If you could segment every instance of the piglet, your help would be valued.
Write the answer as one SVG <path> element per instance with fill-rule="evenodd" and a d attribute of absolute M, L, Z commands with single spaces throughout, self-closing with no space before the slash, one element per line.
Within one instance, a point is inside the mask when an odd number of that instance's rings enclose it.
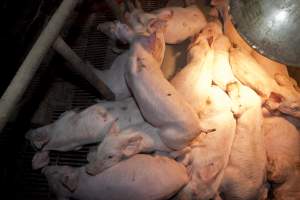
<path fill-rule="evenodd" d="M 131 45 L 129 62 L 127 63 L 126 74 L 126 80 L 140 108 L 141 112 L 145 118 L 145 120 L 155 127 L 160 128 L 160 136 L 163 142 L 170 148 L 179 150 L 187 146 L 203 130 L 200 125 L 200 122 L 195 112 L 192 108 L 168 81 L 164 77 L 160 69 L 160 66 L 152 52 L 152 48 L 156 46 L 156 42 L 152 45 L 143 45 L 149 41 L 149 37 L 142 37 Z"/>
<path fill-rule="evenodd" d="M 225 169 L 225 173 L 219 190 L 223 199 L 241 199 L 245 200 L 249 199 L 262 199 L 267 196 L 266 179 L 266 154 L 264 142 L 264 137 L 262 128 L 263 118 L 262 116 L 261 101 L 260 97 L 252 90 L 244 86 L 238 90 L 243 91 L 236 96 L 242 98 L 238 101 L 242 110 L 241 115 L 237 117 L 236 132 L 232 146 L 228 164 Z"/>
<path fill-rule="evenodd" d="M 214 51 L 214 62 L 212 67 L 213 69 L 213 81 L 214 83 L 225 91 L 227 90 L 228 83 L 229 84 L 230 84 L 234 82 L 238 82 L 238 80 L 234 77 L 229 61 L 229 49 L 231 46 L 231 44 L 229 40 L 224 34 L 218 36 L 214 42 L 213 41 L 212 47 Z"/>
<path fill-rule="evenodd" d="M 291 199 L 300 199 L 300 193 L 299 189 L 300 181 L 300 136 L 298 131 L 289 121 L 282 117 L 269 117 L 264 119 L 263 127 L 265 136 L 265 140 L 268 162 L 267 166 L 268 178 L 272 185 L 272 194 L 275 200 Z"/>
<path fill-rule="evenodd" d="M 204 15 L 200 9 L 196 5 L 192 5 L 185 8 L 179 7 L 168 7 L 157 10 L 150 13 L 145 12 L 141 9 L 134 9 L 129 13 L 125 13 L 125 19 L 127 23 L 134 31 L 138 32 L 143 31 L 148 24 L 154 19 L 162 19 L 167 21 L 167 25 L 164 34 L 166 43 L 171 44 L 177 44 L 185 40 L 199 32 L 206 24 L 206 19 Z"/>
<path fill-rule="evenodd" d="M 214 23 L 208 23 L 208 25 L 204 28 L 202 32 L 196 35 L 190 45 L 187 56 L 187 60 L 188 64 L 178 73 L 175 76 L 171 81 L 171 83 L 176 89 L 185 99 L 193 108 L 197 114 L 202 108 L 205 103 L 206 99 L 208 95 L 207 91 L 209 90 L 212 84 L 212 69 L 214 54 L 210 46 L 211 43 L 214 39 L 219 30 Z"/>
<path fill-rule="evenodd" d="M 222 59 L 219 65 L 223 64 L 224 59 L 221 56 L 217 57 L 212 46 L 216 43 L 216 39 L 222 34 L 221 24 L 217 22 L 210 22 L 202 31 L 202 32 L 195 37 L 190 46 L 188 54 L 188 65 L 177 74 L 171 82 L 175 87 L 193 107 L 197 113 L 202 125 L 207 129 L 213 129 L 213 132 L 206 134 L 202 134 L 193 141 L 191 152 L 186 155 L 184 162 L 189 165 L 191 176 L 191 180 L 183 190 L 178 194 L 177 199 L 183 200 L 188 199 L 211 199 L 217 196 L 219 187 L 224 174 L 225 167 L 227 166 L 232 145 L 236 129 L 236 122 L 231 110 L 232 104 L 231 100 L 225 92 L 220 88 L 216 86 L 212 86 L 212 82 L 214 77 L 214 59 Z M 227 71 L 222 69 L 222 72 Z"/>
<path fill-rule="evenodd" d="M 72 198 L 80 200 L 161 200 L 168 199 L 184 186 L 188 181 L 188 177 L 184 166 L 171 159 L 164 157 L 138 154 L 104 171 L 96 176 L 91 176 L 86 173 L 84 167 L 74 168 L 67 166 L 49 166 L 44 168 L 43 171 L 48 181 L 50 187 L 56 195 L 59 200 L 67 200 Z"/>
<path fill-rule="evenodd" d="M 227 94 L 223 90 L 213 85 L 209 90 L 204 92 L 208 95 L 207 102 L 199 114 L 200 119 L 204 127 L 208 129 L 212 129 L 216 130 L 207 134 L 202 134 L 196 138 L 196 141 L 193 141 L 193 147 L 184 160 L 185 164 L 189 166 L 191 177 L 190 181 L 178 195 L 177 199 L 183 200 L 188 199 L 196 199 L 201 200 L 212 199 L 218 196 L 218 191 L 224 176 L 225 169 L 228 163 L 232 145 L 234 140 L 236 129 L 236 121 L 231 110 L 231 101 Z"/>
<path fill-rule="evenodd" d="M 265 71 L 272 77 L 275 77 L 277 73 L 278 74 L 281 74 L 287 77 L 289 77 L 288 70 L 287 71 L 287 66 L 285 65 L 272 60 L 262 55 L 256 51 L 253 51 L 251 54 L 260 65 L 264 67 Z"/>
<path fill-rule="evenodd" d="M 164 32 L 166 28 L 166 20 L 157 18 L 155 18 L 150 20 L 148 24 L 144 25 L 139 29 L 141 30 L 135 30 L 130 27 L 126 24 L 122 23 L 118 21 L 110 22 L 105 22 L 98 25 L 98 29 L 100 30 L 106 35 L 113 40 L 119 40 L 123 42 L 124 43 L 128 43 L 130 44 L 134 42 L 137 37 L 144 35 L 144 36 L 148 36 L 156 32 L 155 37 L 157 49 L 153 49 L 155 50 L 154 54 L 156 57 L 159 64 L 162 64 L 164 56 L 165 48 L 165 41 Z"/>
<path fill-rule="evenodd" d="M 172 151 L 161 141 L 159 134 L 160 130 L 156 128 L 145 122 L 135 125 L 131 126 L 121 131 L 119 130 L 113 125 L 110 131 L 99 145 L 93 159 L 89 159 L 89 163 L 86 167 L 88 174 L 95 175 L 102 172 L 104 170 L 115 165 L 123 159 L 128 158 L 136 154 L 141 153 L 151 153 L 155 151 L 168 152 Z"/>
<path fill-rule="evenodd" d="M 292 116 L 300 118 L 300 94 L 296 87 L 292 84 L 287 84 L 286 78 L 282 75 L 278 74 L 277 76 L 273 77 L 258 63 L 256 61 L 251 55 L 242 51 L 238 48 L 230 48 L 230 63 L 234 74 L 241 82 L 254 90 L 261 96 L 264 101 L 264 106 L 272 111 L 277 110 L 283 113 L 288 114 Z"/>
<path fill-rule="evenodd" d="M 26 139 L 28 139 L 34 147 L 42 151 L 36 154 L 33 159 L 33 168 L 38 169 L 48 163 L 48 150 L 65 151 L 76 150 L 80 149 L 83 145 L 98 142 L 102 140 L 114 122 L 116 122 L 116 126 L 121 129 L 125 128 L 133 124 L 136 124 L 144 121 L 136 104 L 132 98 L 129 98 L 122 101 L 109 102 L 103 101 L 87 108 L 81 112 L 69 111 L 62 114 L 59 119 L 51 124 L 29 131 L 26 135 Z"/>

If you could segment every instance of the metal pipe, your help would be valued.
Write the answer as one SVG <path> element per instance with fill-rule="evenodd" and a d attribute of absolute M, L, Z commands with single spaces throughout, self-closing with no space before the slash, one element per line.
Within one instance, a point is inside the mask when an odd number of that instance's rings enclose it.
<path fill-rule="evenodd" d="M 80 73 L 83 77 L 84 78 L 92 85 L 103 95 L 105 99 L 110 100 L 114 100 L 114 95 L 111 91 L 100 78 L 99 79 L 93 71 L 94 67 L 90 64 L 86 63 L 69 47 L 61 37 L 58 37 L 54 44 L 53 43 L 53 48 L 68 61 L 70 62 L 72 66 L 71 69 L 73 69 Z"/>
<path fill-rule="evenodd" d="M 80 0 L 63 0 L 59 7 L 51 18 L 47 25 L 35 43 L 20 67 L 15 76 L 0 99 L 0 133 L 7 122 L 9 118 L 12 114 L 16 105 L 20 100 L 38 68 L 42 61 L 45 55 L 48 51 L 54 42 L 57 38 L 65 22 L 72 12 Z"/>

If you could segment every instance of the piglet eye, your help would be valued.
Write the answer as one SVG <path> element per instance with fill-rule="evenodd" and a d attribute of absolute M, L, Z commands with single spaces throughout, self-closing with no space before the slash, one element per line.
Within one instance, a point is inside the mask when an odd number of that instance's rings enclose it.
<path fill-rule="evenodd" d="M 114 156 L 110 155 L 109 154 L 108 159 L 112 159 L 113 157 Z"/>

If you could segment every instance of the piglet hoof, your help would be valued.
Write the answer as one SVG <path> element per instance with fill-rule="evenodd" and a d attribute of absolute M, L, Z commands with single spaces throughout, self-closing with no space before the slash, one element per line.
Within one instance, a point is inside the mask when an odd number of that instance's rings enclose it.
<path fill-rule="evenodd" d="M 41 152 L 37 152 L 34 156 L 32 162 L 32 168 L 35 170 L 42 168 L 48 165 L 50 161 L 49 154 L 49 152 L 47 151 L 43 151 Z"/>
<path fill-rule="evenodd" d="M 49 139 L 45 133 L 39 132 L 34 130 L 30 130 L 25 134 L 25 138 L 30 141 L 33 148 L 37 149 L 41 149 L 49 140 Z"/>

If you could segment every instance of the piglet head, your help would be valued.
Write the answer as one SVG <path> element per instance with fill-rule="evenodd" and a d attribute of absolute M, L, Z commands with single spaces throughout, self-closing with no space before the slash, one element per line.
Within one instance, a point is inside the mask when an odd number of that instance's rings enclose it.
<path fill-rule="evenodd" d="M 73 191 L 74 192 L 75 191 L 78 185 L 79 174 L 79 170 L 75 168 L 73 168 L 69 166 L 48 166 L 44 168 L 43 167 L 42 173 L 46 176 L 50 189 L 60 198 L 65 197 L 70 197 Z"/>
<path fill-rule="evenodd" d="M 142 137 L 137 135 L 121 134 L 117 129 L 115 123 L 109 132 L 101 143 L 98 147 L 97 152 L 92 161 L 90 158 L 90 163 L 86 167 L 86 172 L 91 175 L 95 175 L 119 163 L 122 159 L 127 158 L 140 152 L 141 147 L 141 143 Z"/>
<path fill-rule="evenodd" d="M 147 13 L 142 10 L 138 9 L 136 9 L 131 12 L 126 12 L 124 16 L 125 22 L 127 24 L 133 29 L 135 33 L 145 32 L 148 21 L 152 19 L 156 18 L 156 16 L 152 14 Z"/>
<path fill-rule="evenodd" d="M 105 22 L 103 23 L 98 24 L 97 29 L 98 30 L 100 31 L 109 37 L 114 40 L 117 38 L 113 37 L 116 35 L 112 34 L 116 32 L 116 22 Z"/>
<path fill-rule="evenodd" d="M 116 35 L 117 39 L 118 39 L 124 43 L 124 44 L 132 42 L 133 39 L 135 35 L 134 31 L 127 25 L 119 22 L 116 22 Z"/>
<path fill-rule="evenodd" d="M 188 48 L 189 52 L 190 51 L 194 48 L 196 49 L 198 55 L 199 54 L 207 53 L 207 50 L 211 47 L 212 47 L 216 40 L 221 34 L 222 36 L 222 24 L 217 20 L 210 22 L 197 34 L 193 37 L 191 38 L 191 42 Z"/>
<path fill-rule="evenodd" d="M 171 19 L 173 15 L 173 11 L 171 10 L 164 10 L 159 13 L 147 13 L 140 9 L 135 9 L 134 11 L 125 13 L 125 23 L 129 25 L 133 30 L 136 33 L 142 33 L 149 32 L 149 30 L 152 30 L 150 33 L 153 32 L 153 28 L 154 26 L 153 25 L 157 22 L 163 22 L 166 24 L 168 20 L 170 20 Z"/>
<path fill-rule="evenodd" d="M 201 34 L 207 39 L 210 46 L 212 46 L 213 42 L 217 39 L 216 38 L 223 34 L 222 27 L 222 25 L 220 21 L 219 20 L 216 20 L 209 22 L 205 28 L 201 31 Z"/>

